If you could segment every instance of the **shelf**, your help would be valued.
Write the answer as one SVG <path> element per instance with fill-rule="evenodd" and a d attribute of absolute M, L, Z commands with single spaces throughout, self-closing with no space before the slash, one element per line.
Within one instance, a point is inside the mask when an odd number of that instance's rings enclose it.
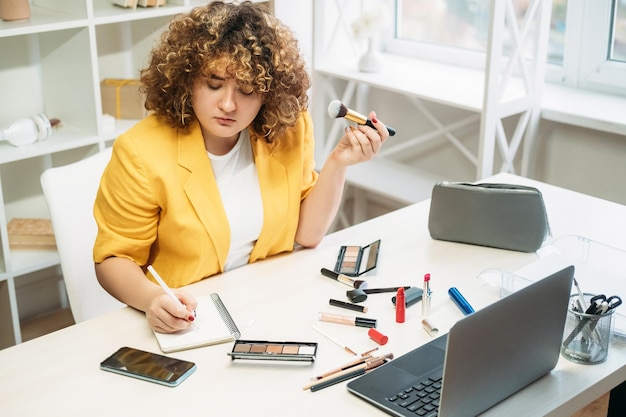
<path fill-rule="evenodd" d="M 430 198 L 432 187 L 436 182 L 443 181 L 444 177 L 438 177 L 430 173 L 392 161 L 379 158 L 370 161 L 348 167 L 346 178 L 347 182 L 365 191 L 373 192 L 377 195 L 406 205 L 416 203 Z M 388 180 L 393 177 L 393 181 Z"/>
<path fill-rule="evenodd" d="M 202 0 L 168 0 L 165 6 L 129 9 L 114 5 L 111 0 L 31 0 L 31 16 L 27 21 L 0 22 L 0 74 L 0 89 L 5 99 L 0 108 L 0 128 L 5 129 L 17 120 L 41 113 L 61 121 L 49 138 L 24 147 L 15 147 L 5 142 L 0 143 L 0 314 L 0 348 L 21 342 L 16 280 L 43 272 L 44 279 L 58 279 L 59 256 L 56 251 L 10 250 L 7 235 L 7 221 L 13 217 L 45 217 L 49 215 L 39 178 L 45 169 L 77 161 L 112 144 L 116 138 L 139 120 L 116 120 L 113 128 L 108 128 L 102 120 L 100 81 L 106 78 L 139 79 L 139 71 L 146 65 L 151 50 L 174 16 L 207 3 Z"/>
<path fill-rule="evenodd" d="M 480 71 L 453 66 L 392 55 L 383 55 L 384 67 L 380 72 L 374 73 L 360 72 L 356 66 L 356 61 L 344 60 L 337 60 L 330 62 L 323 62 L 316 65 L 315 71 L 320 74 L 350 81 L 355 81 L 396 93 L 415 96 L 446 105 L 460 108 L 475 112 L 480 112 L 483 104 L 484 73 Z"/>
<path fill-rule="evenodd" d="M 541 115 L 543 119 L 576 126 L 622 135 L 626 135 L 626 119 L 625 115 L 626 103 L 626 97 L 582 90 L 550 83 L 546 83 L 543 90 L 542 111 Z"/>
<path fill-rule="evenodd" d="M 88 22 L 83 2 L 83 9 L 79 10 L 80 6 L 70 12 L 60 11 L 52 7 L 40 7 L 31 5 L 31 18 L 24 21 L 4 21 L 0 20 L 0 38 L 30 34 L 34 34 L 87 26 Z"/>
<path fill-rule="evenodd" d="M 62 127 L 56 128 L 48 139 L 36 142 L 31 145 L 19 147 L 15 147 L 5 142 L 0 142 L 0 164 L 4 164 L 44 155 L 50 154 L 80 147 L 96 144 L 102 140 L 100 136 L 93 132 L 87 132 L 63 122 Z"/>
<path fill-rule="evenodd" d="M 93 5 L 94 13 L 94 24 L 99 25 L 132 21 L 157 17 L 170 16 L 186 11 L 189 8 L 185 6 L 182 0 L 178 2 L 172 0 L 168 0 L 166 5 L 158 7 L 138 7 L 134 9 L 130 8 L 125 8 L 112 4 L 111 0 L 96 0 Z"/>
<path fill-rule="evenodd" d="M 10 273 L 15 276 L 20 276 L 46 268 L 55 266 L 59 264 L 59 256 L 56 250 L 11 250 L 11 268 Z"/>
<path fill-rule="evenodd" d="M 100 82 L 105 78 L 124 79 L 139 79 L 139 70 L 147 64 L 148 52 L 159 39 L 160 33 L 167 28 L 172 16 L 158 16 L 150 13 L 149 18 L 133 21 L 113 22 L 106 24 L 100 24 L 95 27 L 97 60 L 98 92 Z"/>
<path fill-rule="evenodd" d="M 15 281 L 37 276 L 47 283 L 49 279 L 59 280 L 59 254 L 54 250 L 10 250 L 7 235 L 7 221 L 14 217 L 45 217 L 49 215 L 39 178 L 45 169 L 74 162 L 111 145 L 117 136 L 135 124 L 138 120 L 116 120 L 112 129 L 103 124 L 100 83 L 103 78 L 139 78 L 139 69 L 145 66 L 151 49 L 174 16 L 188 10 L 192 4 L 191 0 L 168 0 L 166 6 L 130 9 L 115 6 L 111 0 L 31 0 L 31 17 L 25 21 L 8 22 L 0 21 L 0 54 L 7 59 L 0 60 L 0 87 L 5 98 L 0 113 L 0 128 L 6 129 L 14 122 L 40 113 L 61 120 L 48 138 L 23 147 L 15 147 L 6 142 L 0 142 L 0 302 L 3 317 L 0 324 L 0 348 L 21 342 L 17 291 L 20 287 Z M 46 294 L 36 294 L 44 300 L 50 301 Z"/>

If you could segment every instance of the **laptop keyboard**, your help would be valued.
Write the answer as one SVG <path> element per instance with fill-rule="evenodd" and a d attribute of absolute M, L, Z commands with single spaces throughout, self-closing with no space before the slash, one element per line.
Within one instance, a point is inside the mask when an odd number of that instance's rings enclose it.
<path fill-rule="evenodd" d="M 432 375 L 417 382 L 412 384 L 403 390 L 391 396 L 387 397 L 387 401 L 391 402 L 397 406 L 403 408 L 409 412 L 407 414 L 412 413 L 417 416 L 428 417 L 433 417 L 438 416 L 439 402 L 441 391 L 442 375 L 440 371 L 438 374 Z"/>

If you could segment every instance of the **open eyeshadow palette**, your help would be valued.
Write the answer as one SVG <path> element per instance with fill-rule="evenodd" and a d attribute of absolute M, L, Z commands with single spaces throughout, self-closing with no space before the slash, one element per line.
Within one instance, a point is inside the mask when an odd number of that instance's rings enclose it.
<path fill-rule="evenodd" d="M 318 343 L 314 342 L 280 342 L 249 340 L 237 340 L 234 344 L 232 351 L 229 354 L 232 359 L 272 360 L 291 361 L 305 361 L 312 362 L 315 360 Z"/>
<path fill-rule="evenodd" d="M 353 277 L 361 275 L 375 268 L 377 264 L 377 262 L 380 244 L 380 239 L 364 247 L 358 246 L 341 246 L 335 267 L 335 272 Z"/>

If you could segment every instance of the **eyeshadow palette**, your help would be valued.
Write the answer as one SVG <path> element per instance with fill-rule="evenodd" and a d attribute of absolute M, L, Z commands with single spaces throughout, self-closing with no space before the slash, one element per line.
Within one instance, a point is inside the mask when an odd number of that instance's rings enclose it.
<path fill-rule="evenodd" d="M 314 342 L 280 342 L 249 340 L 237 340 L 234 344 L 232 351 L 229 354 L 232 359 L 272 360 L 289 361 L 305 361 L 312 362 L 315 360 L 318 343 Z"/>
<path fill-rule="evenodd" d="M 379 249 L 381 240 L 378 240 L 364 247 L 358 246 L 341 246 L 335 267 L 335 272 L 349 276 L 359 276 L 375 268 L 377 264 Z"/>

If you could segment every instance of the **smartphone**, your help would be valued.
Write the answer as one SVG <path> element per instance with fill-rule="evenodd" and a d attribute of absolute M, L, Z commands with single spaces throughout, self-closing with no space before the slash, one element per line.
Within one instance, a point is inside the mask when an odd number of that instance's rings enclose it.
<path fill-rule="evenodd" d="M 177 386 L 196 370 L 196 365 L 195 363 L 137 349 L 129 347 L 120 347 L 116 352 L 100 363 L 100 368 L 104 370 L 172 387 Z"/>

